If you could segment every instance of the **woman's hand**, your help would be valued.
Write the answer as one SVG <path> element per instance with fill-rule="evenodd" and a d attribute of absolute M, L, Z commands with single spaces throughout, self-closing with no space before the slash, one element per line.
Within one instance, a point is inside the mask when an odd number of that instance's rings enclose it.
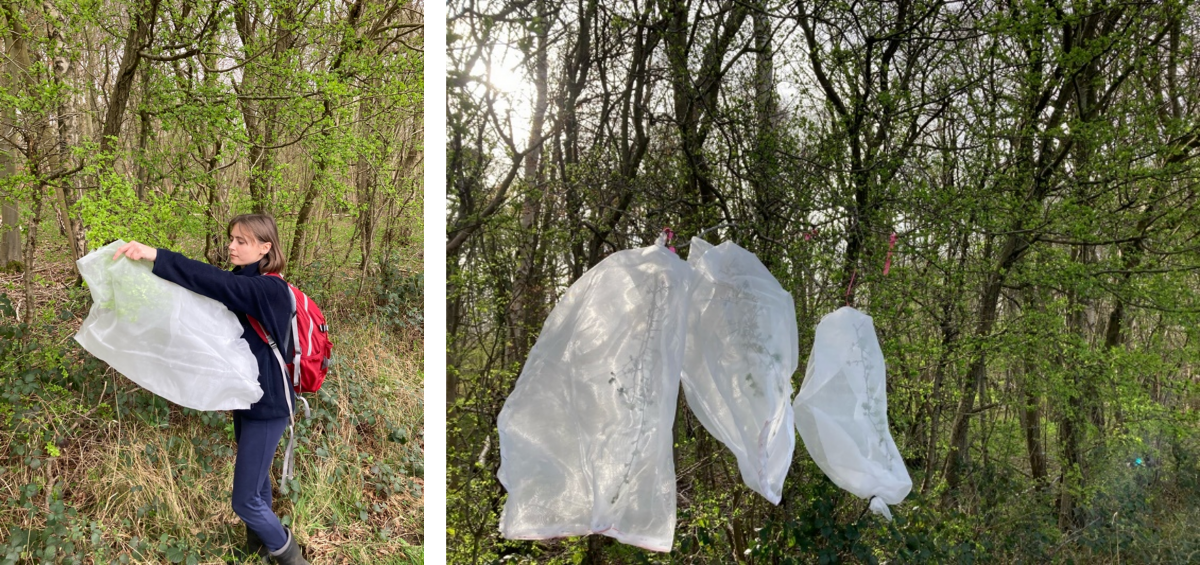
<path fill-rule="evenodd" d="M 133 260 L 143 260 L 154 261 L 157 256 L 157 249 L 134 241 L 131 241 L 121 246 L 113 257 L 113 260 L 117 260 L 122 254 Z"/>

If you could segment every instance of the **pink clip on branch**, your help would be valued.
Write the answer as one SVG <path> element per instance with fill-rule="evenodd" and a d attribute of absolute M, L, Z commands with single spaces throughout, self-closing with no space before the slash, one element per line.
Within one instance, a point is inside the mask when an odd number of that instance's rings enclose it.
<path fill-rule="evenodd" d="M 675 237 L 675 233 L 668 227 L 664 227 L 663 232 L 666 236 L 666 243 L 668 248 L 671 252 L 676 253 L 676 248 L 673 246 L 671 244 Z"/>

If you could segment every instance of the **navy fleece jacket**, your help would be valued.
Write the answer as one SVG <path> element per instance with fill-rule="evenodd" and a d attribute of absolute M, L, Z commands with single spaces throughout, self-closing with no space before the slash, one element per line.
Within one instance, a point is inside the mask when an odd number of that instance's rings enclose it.
<path fill-rule="evenodd" d="M 153 274 L 199 294 L 218 301 L 235 313 L 243 328 L 242 338 L 248 342 L 250 350 L 257 360 L 259 369 L 259 383 L 263 391 L 263 397 L 248 409 L 236 411 L 244 418 L 263 420 L 289 416 L 288 401 L 294 406 L 294 394 L 290 387 L 285 387 L 280 367 L 272 350 L 257 334 L 247 320 L 247 315 L 254 317 L 263 325 L 265 330 L 279 342 L 285 359 L 290 359 L 293 352 L 290 335 L 291 301 L 287 284 L 280 278 L 261 275 L 258 263 L 225 271 L 206 263 L 190 259 L 170 250 L 158 249 L 153 268 Z"/>

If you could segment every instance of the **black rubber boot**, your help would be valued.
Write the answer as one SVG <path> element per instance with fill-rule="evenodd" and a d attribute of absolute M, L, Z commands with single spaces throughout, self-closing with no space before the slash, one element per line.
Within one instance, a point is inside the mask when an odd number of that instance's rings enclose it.
<path fill-rule="evenodd" d="M 247 526 L 245 529 L 246 537 L 245 558 L 249 558 L 256 555 L 265 559 L 269 557 L 270 553 L 268 549 L 256 533 Z"/>
<path fill-rule="evenodd" d="M 288 535 L 286 545 L 278 551 L 270 552 L 270 555 L 274 562 L 281 565 L 310 565 L 310 563 L 304 559 L 300 548 L 290 530 L 285 529 Z"/>

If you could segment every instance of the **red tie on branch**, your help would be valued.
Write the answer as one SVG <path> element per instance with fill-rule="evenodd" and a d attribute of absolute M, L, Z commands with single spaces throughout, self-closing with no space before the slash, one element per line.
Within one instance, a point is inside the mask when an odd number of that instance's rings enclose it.
<path fill-rule="evenodd" d="M 893 248 L 896 242 L 897 238 L 897 234 L 893 232 L 890 237 L 889 244 L 889 249 L 886 257 L 885 266 L 883 272 L 885 276 L 889 273 L 892 254 Z"/>
<path fill-rule="evenodd" d="M 893 231 L 889 239 L 889 247 L 885 262 L 885 266 L 883 272 L 884 276 L 888 275 L 893 251 L 897 238 L 897 234 Z M 857 272 L 855 268 L 852 274 L 847 290 L 845 294 L 846 300 L 846 305 L 849 306 L 849 300 L 851 292 L 852 292 Z M 807 234 L 806 235 L 806 239 L 808 239 Z"/>
<path fill-rule="evenodd" d="M 664 227 L 663 231 L 666 235 L 666 240 L 668 248 L 671 252 L 676 253 L 676 248 L 670 245 L 674 239 L 675 235 L 673 231 L 668 227 Z"/>

